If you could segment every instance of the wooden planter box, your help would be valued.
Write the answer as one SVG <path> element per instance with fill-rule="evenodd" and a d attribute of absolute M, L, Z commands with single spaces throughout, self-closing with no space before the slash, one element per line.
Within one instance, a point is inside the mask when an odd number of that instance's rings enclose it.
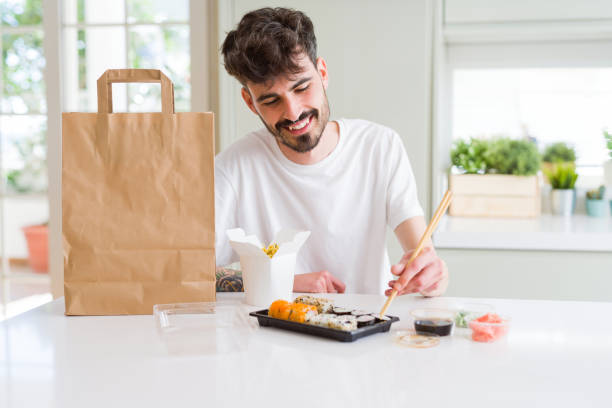
<path fill-rule="evenodd" d="M 466 174 L 462 175 L 453 174 L 449 176 L 449 187 L 454 196 L 448 212 L 452 216 L 493 217 L 538 217 L 541 212 L 541 202 L 539 182 L 537 176 L 489 175 L 480 175 Z"/>

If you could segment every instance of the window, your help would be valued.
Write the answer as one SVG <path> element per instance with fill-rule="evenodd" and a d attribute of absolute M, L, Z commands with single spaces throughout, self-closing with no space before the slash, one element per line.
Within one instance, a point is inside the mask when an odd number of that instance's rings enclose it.
<path fill-rule="evenodd" d="M 96 79 L 108 68 L 150 68 L 161 69 L 174 83 L 175 111 L 189 111 L 191 107 L 189 29 L 189 0 L 166 1 L 158 0 L 63 0 L 63 66 L 65 111 L 97 112 L 97 98 Z M 113 86 L 113 107 L 115 111 L 161 111 L 161 105 L 159 84 L 117 84 Z"/>
<path fill-rule="evenodd" d="M 0 5 L 2 20 L 0 28 L 0 43 L 2 51 L 2 63 L 0 67 L 2 92 L 0 102 L 0 132 L 2 136 L 2 167 L 5 184 L 4 193 L 13 194 L 36 192 L 45 192 L 47 185 L 45 158 L 46 105 L 43 72 L 45 61 L 43 53 L 43 37 L 41 7 L 41 0 L 30 1 L 3 1 Z"/>
<path fill-rule="evenodd" d="M 610 251 L 610 218 L 604 220 L 588 217 L 585 208 L 585 191 L 603 183 L 603 163 L 607 160 L 603 132 L 612 127 L 612 35 L 609 30 L 612 13 L 612 4 L 590 0 L 569 5 L 550 0 L 527 3 L 498 0 L 445 0 L 439 2 L 434 47 L 434 111 L 433 202 L 438 202 L 448 186 L 449 153 L 455 140 L 472 136 L 506 135 L 515 138 L 526 137 L 535 138 L 541 151 L 551 142 L 565 142 L 575 147 L 577 156 L 576 206 L 574 216 L 566 218 L 550 214 L 550 185 L 541 185 L 542 216 L 531 219 L 445 217 L 434 238 L 436 245 L 446 248 L 467 248 L 594 251 Z"/>
<path fill-rule="evenodd" d="M 18 299 L 27 296 L 34 299 L 34 306 L 49 299 L 49 276 L 32 274 L 32 267 L 28 263 L 28 247 L 26 243 L 24 227 L 48 221 L 49 207 L 47 196 L 46 133 L 47 124 L 46 87 L 43 73 L 46 65 L 43 49 L 42 0 L 5 0 L 0 3 L 0 49 L 2 53 L 2 62 L 0 66 L 0 171 L 1 175 L 0 198 L 0 253 L 2 269 L 0 276 L 0 286 L 4 289 L 0 296 L 0 318 L 13 314 L 18 306 L 13 303 Z M 46 227 L 36 227 L 34 240 L 42 239 L 44 243 L 39 254 L 42 264 L 36 264 L 36 269 L 44 270 L 46 261 Z"/>
<path fill-rule="evenodd" d="M 453 100 L 452 139 L 504 134 L 513 137 L 534 137 L 542 151 L 546 145 L 556 142 L 564 142 L 576 148 L 578 173 L 587 176 L 603 176 L 602 164 L 607 158 L 602 130 L 606 128 L 612 129 L 612 116 L 609 111 L 612 106 L 612 68 L 512 68 L 508 69 L 458 69 L 453 71 Z"/>
<path fill-rule="evenodd" d="M 612 95 L 612 36 L 603 21 L 612 17 L 612 5 L 586 1 L 571 10 L 551 0 L 544 0 L 532 7 L 521 3 L 509 3 L 498 0 L 492 2 L 499 7 L 479 8 L 479 0 L 444 0 L 444 13 L 438 19 L 440 38 L 437 53 L 436 83 L 437 87 L 435 164 L 436 196 L 441 197 L 445 188 L 445 172 L 450 164 L 449 155 L 453 140 L 475 136 L 489 136 L 502 134 L 517 138 L 527 136 L 535 138 L 541 151 L 552 142 L 565 142 L 575 147 L 577 155 L 578 188 L 585 189 L 597 187 L 603 180 L 603 164 L 607 159 L 604 144 L 603 130 L 612 126 L 612 117 L 608 113 Z M 586 17 L 575 19 L 574 13 L 583 13 Z"/>

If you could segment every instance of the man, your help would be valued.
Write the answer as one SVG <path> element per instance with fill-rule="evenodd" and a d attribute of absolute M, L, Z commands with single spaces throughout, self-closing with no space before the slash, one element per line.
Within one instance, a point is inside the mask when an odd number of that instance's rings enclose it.
<path fill-rule="evenodd" d="M 331 122 L 326 92 L 329 79 L 325 60 L 317 56 L 317 45 L 311 20 L 302 12 L 280 8 L 263 8 L 246 14 L 235 30 L 229 32 L 222 47 L 226 71 L 242 84 L 242 97 L 250 110 L 260 118 L 265 128 L 247 135 L 217 156 L 215 170 L 217 265 L 224 265 L 237 260 L 224 233 L 229 228 L 240 227 L 268 243 L 279 229 L 289 227 L 313 232 L 298 255 L 294 285 L 295 292 L 323 292 L 382 293 L 389 295 L 393 287 L 401 294 L 419 292 L 429 297 L 444 293 L 448 283 L 448 271 L 430 244 L 409 266 L 404 265 L 425 229 L 422 207 L 418 203 L 415 180 L 404 148 L 398 135 L 390 129 L 364 120 L 337 119 Z M 406 253 L 399 263 L 390 268 L 385 242 L 387 224 L 393 229 Z"/>

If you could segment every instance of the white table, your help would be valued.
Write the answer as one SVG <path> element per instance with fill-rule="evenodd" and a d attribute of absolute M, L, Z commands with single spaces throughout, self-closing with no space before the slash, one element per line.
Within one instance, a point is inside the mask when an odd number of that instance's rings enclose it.
<path fill-rule="evenodd" d="M 612 370 L 612 303 L 601 303 L 447 298 L 426 299 L 403 296 L 396 299 L 387 313 L 401 317 L 389 333 L 377 334 L 349 344 L 270 328 L 257 328 L 245 339 L 246 349 L 229 354 L 173 355 L 161 339 L 152 316 L 87 317 L 65 317 L 62 298 L 0 324 L 0 407 L 279 407 L 388 407 L 403 406 L 443 407 L 451 406 L 490 407 L 572 407 L 611 406 Z M 426 306 L 450 306 L 462 301 L 488 302 L 513 319 L 507 339 L 493 344 L 475 343 L 459 330 L 432 349 L 410 349 L 395 344 L 393 331 L 407 326 L 409 309 Z M 376 312 L 384 302 L 384 297 L 360 295 L 330 295 L 339 304 Z M 219 294 L 218 300 L 241 300 L 241 294 Z"/>

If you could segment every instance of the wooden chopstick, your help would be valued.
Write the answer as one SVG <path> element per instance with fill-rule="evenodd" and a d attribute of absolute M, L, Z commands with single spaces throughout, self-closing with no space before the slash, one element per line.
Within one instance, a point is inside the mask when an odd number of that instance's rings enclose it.
<path fill-rule="evenodd" d="M 431 219 L 416 248 L 407 262 L 406 261 L 405 267 L 409 265 L 421 252 L 425 244 L 430 238 L 433 232 L 436 228 L 440 220 L 450 204 L 452 197 L 452 191 L 447 190 L 434 214 Z M 396 289 L 393 289 L 392 293 L 387 299 L 383 307 L 380 312 L 380 317 L 383 317 L 391 303 L 398 293 Z"/>

